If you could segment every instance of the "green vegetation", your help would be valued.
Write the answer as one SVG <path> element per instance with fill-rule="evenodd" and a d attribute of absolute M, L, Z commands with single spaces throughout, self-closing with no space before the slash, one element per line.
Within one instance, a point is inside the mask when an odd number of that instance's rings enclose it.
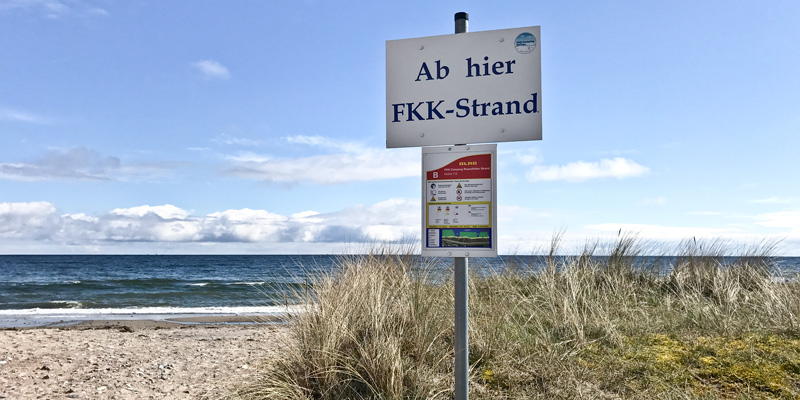
<path fill-rule="evenodd" d="M 667 274 L 659 271 L 660 264 L 645 265 L 638 256 L 642 247 L 632 237 L 623 237 L 605 252 L 597 245 L 588 246 L 579 257 L 556 258 L 558 236 L 541 271 L 533 271 L 529 265 L 513 265 L 487 277 L 470 277 L 471 399 L 794 399 L 800 396 L 800 283 L 773 280 L 769 256 L 772 246 L 764 244 L 733 259 L 724 244 L 685 242 Z M 410 256 L 378 253 L 342 260 L 341 270 L 318 279 L 309 292 L 298 295 L 306 310 L 292 318 L 293 337 L 279 356 L 267 360 L 255 379 L 241 385 L 234 398 L 257 399 L 452 399 L 453 329 L 452 281 Z"/>

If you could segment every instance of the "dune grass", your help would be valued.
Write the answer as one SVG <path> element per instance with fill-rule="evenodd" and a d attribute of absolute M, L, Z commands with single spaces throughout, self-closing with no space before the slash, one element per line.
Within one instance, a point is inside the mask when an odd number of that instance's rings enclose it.
<path fill-rule="evenodd" d="M 589 245 L 576 257 L 556 257 L 558 237 L 548 256 L 541 257 L 544 266 L 511 264 L 502 271 L 470 278 L 470 398 L 479 399 L 800 399 L 800 283 L 773 280 L 769 243 L 733 256 L 724 243 L 686 241 L 665 272 L 663 263 L 645 264 L 639 253 L 647 249 L 633 237 L 622 237 L 611 246 Z M 451 275 L 432 268 L 411 255 L 376 251 L 368 255 L 343 258 L 339 270 L 317 278 L 309 291 L 297 295 L 305 310 L 294 316 L 290 325 L 293 335 L 280 356 L 265 362 L 255 379 L 241 385 L 233 398 L 254 399 L 448 399 L 453 397 L 453 291 Z"/>

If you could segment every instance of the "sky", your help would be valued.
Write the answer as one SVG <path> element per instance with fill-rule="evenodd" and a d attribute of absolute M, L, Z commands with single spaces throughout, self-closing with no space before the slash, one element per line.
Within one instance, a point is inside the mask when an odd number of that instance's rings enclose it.
<path fill-rule="evenodd" d="M 469 12 L 469 32 L 541 25 L 543 141 L 498 143 L 498 243 L 501 254 L 532 254 L 548 247 L 555 234 L 563 233 L 563 252 L 575 252 L 591 241 L 612 242 L 622 231 L 654 246 L 672 246 L 684 240 L 718 241 L 736 249 L 776 240 L 778 255 L 800 255 L 800 1 L 502 1 L 412 1 L 400 2 L 244 1 L 0 0 L 0 254 L 292 254 L 349 252 L 379 243 L 415 243 L 421 232 L 421 148 L 386 149 L 386 41 L 454 33 L 454 13 Z"/>

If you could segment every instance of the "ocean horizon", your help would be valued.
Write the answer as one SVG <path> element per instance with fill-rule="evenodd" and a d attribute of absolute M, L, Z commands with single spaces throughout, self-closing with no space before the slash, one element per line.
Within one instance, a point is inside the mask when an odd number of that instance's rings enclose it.
<path fill-rule="evenodd" d="M 0 255 L 0 328 L 68 324 L 88 320 L 145 319 L 159 320 L 192 316 L 285 315 L 294 303 L 292 293 L 305 290 L 316 275 L 334 271 L 342 257 L 356 257 L 360 255 Z M 470 268 L 479 274 L 487 274 L 509 268 L 525 268 L 533 271 L 543 268 L 546 256 L 507 255 L 494 258 L 470 258 Z M 771 257 L 776 279 L 792 279 L 800 270 L 800 257 Z M 447 278 L 452 264 L 452 258 L 420 258 L 419 262 L 442 273 Z M 665 273 L 676 257 L 639 256 L 635 263 L 644 266 L 661 265 Z M 732 262 L 736 257 L 724 257 L 721 263 Z M 565 259 L 572 256 L 558 256 Z"/>

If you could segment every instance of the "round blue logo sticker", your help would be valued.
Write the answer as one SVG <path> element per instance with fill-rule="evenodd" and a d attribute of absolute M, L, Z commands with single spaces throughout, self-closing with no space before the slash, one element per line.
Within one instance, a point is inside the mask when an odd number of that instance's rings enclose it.
<path fill-rule="evenodd" d="M 518 35 L 515 40 L 514 44 L 516 51 L 522 54 L 527 54 L 532 52 L 536 47 L 537 42 L 535 37 L 532 33 L 525 32 Z"/>

